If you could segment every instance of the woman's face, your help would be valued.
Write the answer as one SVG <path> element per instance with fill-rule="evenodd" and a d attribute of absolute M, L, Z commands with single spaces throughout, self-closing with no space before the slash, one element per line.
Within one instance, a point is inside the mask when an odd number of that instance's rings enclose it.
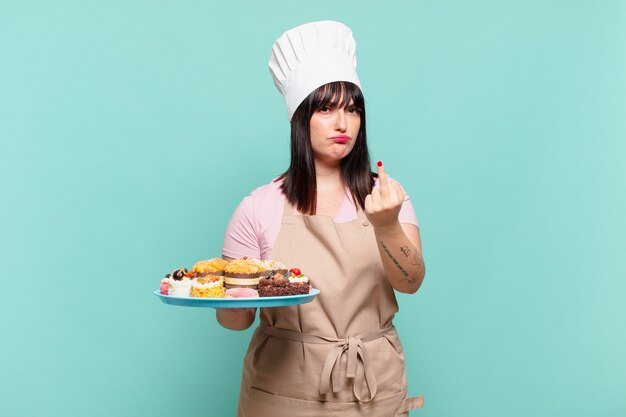
<path fill-rule="evenodd" d="M 334 108 L 326 107 L 314 112 L 310 121 L 310 131 L 311 145 L 314 153 L 315 159 L 325 162 L 330 163 L 338 162 L 349 154 L 354 146 L 358 134 L 360 129 L 361 121 L 360 112 L 356 109 L 352 101 L 346 108 L 340 107 Z"/>

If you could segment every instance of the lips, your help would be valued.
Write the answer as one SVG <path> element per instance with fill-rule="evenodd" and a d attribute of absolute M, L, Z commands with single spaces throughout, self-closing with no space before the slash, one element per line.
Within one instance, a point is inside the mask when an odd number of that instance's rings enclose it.
<path fill-rule="evenodd" d="M 350 139 L 350 137 L 345 135 L 338 135 L 340 136 L 335 136 L 331 138 L 335 143 L 343 144 L 347 143 Z"/>

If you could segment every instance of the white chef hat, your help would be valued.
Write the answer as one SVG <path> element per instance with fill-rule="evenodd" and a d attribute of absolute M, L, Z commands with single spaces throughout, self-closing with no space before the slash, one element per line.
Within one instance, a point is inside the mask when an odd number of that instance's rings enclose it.
<path fill-rule="evenodd" d="M 286 31 L 273 45 L 269 63 L 270 71 L 276 86 L 283 96 L 286 104 L 290 121 L 297 108 L 308 95 L 322 85 L 336 81 L 345 81 L 353 83 L 360 87 L 360 83 L 356 71 L 356 59 L 355 55 L 356 45 L 351 29 L 339 22 L 331 21 L 321 21 L 304 24 Z"/>

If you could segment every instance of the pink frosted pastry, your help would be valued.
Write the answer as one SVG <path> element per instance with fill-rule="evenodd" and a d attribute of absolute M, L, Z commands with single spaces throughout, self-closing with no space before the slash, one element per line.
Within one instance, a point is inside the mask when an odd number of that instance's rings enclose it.
<path fill-rule="evenodd" d="M 226 298 L 254 298 L 259 297 L 257 290 L 250 288 L 231 288 L 226 291 Z"/>
<path fill-rule="evenodd" d="M 169 278 L 165 278 L 161 280 L 160 287 L 160 293 L 163 295 L 168 295 Z"/>

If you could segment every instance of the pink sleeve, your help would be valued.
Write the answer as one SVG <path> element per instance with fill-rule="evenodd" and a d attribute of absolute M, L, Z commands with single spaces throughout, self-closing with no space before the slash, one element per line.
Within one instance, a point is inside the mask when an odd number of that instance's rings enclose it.
<path fill-rule="evenodd" d="M 240 258 L 245 256 L 257 258 L 261 258 L 261 251 L 259 242 L 257 238 L 258 234 L 255 228 L 253 204 L 252 196 L 249 195 L 244 198 L 235 211 L 232 216 L 225 232 L 222 250 L 222 255 L 233 258 Z"/>
<path fill-rule="evenodd" d="M 419 227 L 415 213 L 413 205 L 409 196 L 405 194 L 404 202 L 403 203 L 398 216 L 399 222 L 402 224 L 412 224 Z"/>

